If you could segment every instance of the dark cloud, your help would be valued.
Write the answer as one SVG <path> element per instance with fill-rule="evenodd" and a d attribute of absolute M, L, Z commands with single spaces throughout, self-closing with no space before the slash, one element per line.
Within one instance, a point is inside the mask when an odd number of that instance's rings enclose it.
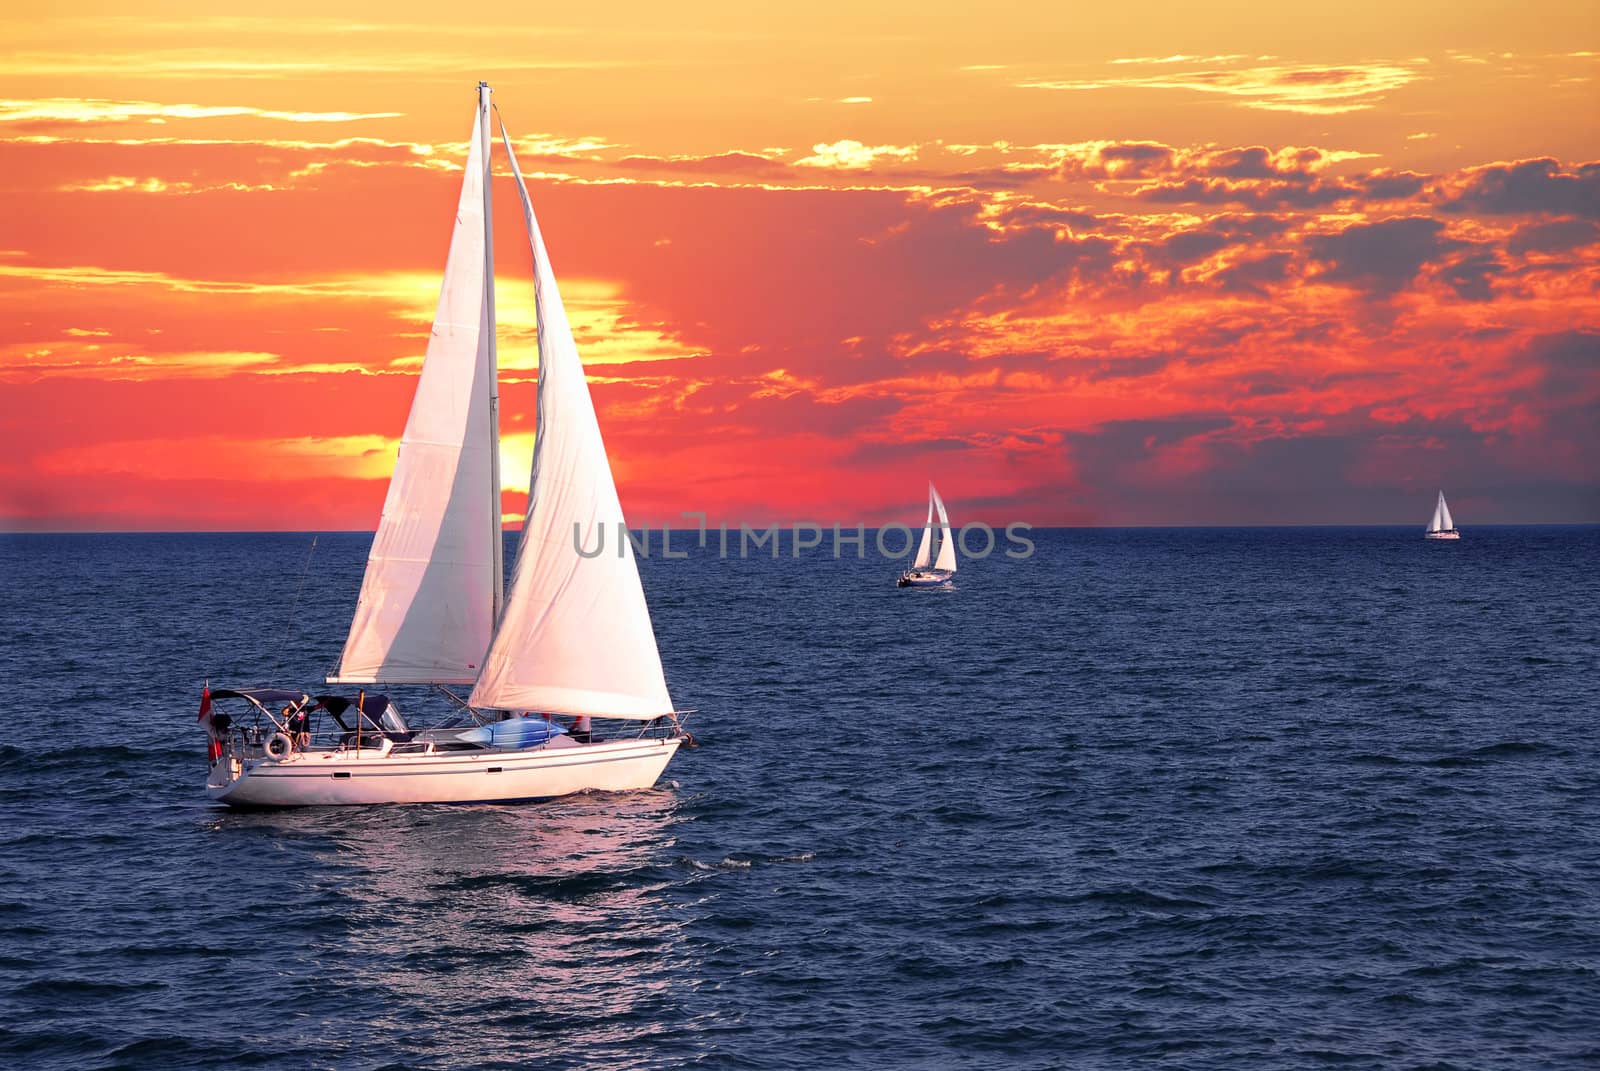
<path fill-rule="evenodd" d="M 1581 485 L 1566 490 L 1568 504 L 1582 513 L 1586 496 L 1588 515 L 1571 518 L 1593 520 L 1600 512 L 1600 330 L 1587 329 L 1539 335 L 1529 340 L 1514 357 L 1517 367 L 1535 369 L 1538 374 L 1533 384 L 1516 389 L 1506 400 L 1507 404 L 1525 408 L 1536 419 L 1536 428 L 1517 446 L 1526 473 L 1544 479 L 1575 476 Z"/>
<path fill-rule="evenodd" d="M 1462 299 L 1472 301 L 1491 301 L 1494 295 L 1490 283 L 1491 279 L 1505 271 L 1505 265 L 1491 252 L 1476 252 L 1451 262 L 1439 272 L 1439 279 L 1447 285 Z"/>
<path fill-rule="evenodd" d="M 949 454 L 975 450 L 975 444 L 964 439 L 948 437 L 934 437 L 929 438 L 884 440 L 870 439 L 858 440 L 849 451 L 849 460 L 862 465 L 876 465 L 920 458 L 935 453 Z M 971 507 L 971 503 L 964 500 L 964 507 Z M 1015 505 L 1008 501 L 1006 505 Z"/>
<path fill-rule="evenodd" d="M 1001 223 L 1008 226 L 1021 226 L 1036 225 L 1066 227 L 1076 230 L 1083 230 L 1095 227 L 1101 223 L 1100 218 L 1088 211 L 1064 208 L 1058 206 L 1038 203 L 1003 205 L 998 215 Z"/>
<path fill-rule="evenodd" d="M 1204 227 L 1174 233 L 1147 248 L 1152 260 L 1173 265 L 1187 265 L 1203 260 L 1233 243 L 1229 235 Z"/>
<path fill-rule="evenodd" d="M 1541 253 L 1562 253 L 1600 241 L 1600 224 L 1580 219 L 1565 219 L 1527 225 L 1518 229 L 1507 243 L 1507 251 L 1513 255 L 1520 256 L 1530 252 Z"/>
<path fill-rule="evenodd" d="M 1239 181 L 1261 180 L 1296 181 L 1305 184 L 1315 180 L 1317 172 L 1329 162 L 1329 156 L 1318 148 L 1305 147 L 1270 150 L 1263 146 L 1234 147 L 1219 149 L 1181 149 L 1153 142 L 1130 142 L 1076 146 L 1066 151 L 1055 172 L 1061 179 L 1122 180 L 1146 180 L 1168 178 L 1193 178 Z"/>
<path fill-rule="evenodd" d="M 1097 154 L 1103 170 L 1106 164 L 1119 169 L 1118 173 L 1128 177 L 1157 173 L 1169 166 L 1174 156 L 1174 149 L 1157 143 L 1122 143 L 1100 147 Z"/>
<path fill-rule="evenodd" d="M 1240 205 L 1264 210 L 1320 208 L 1351 202 L 1408 200 L 1422 192 L 1429 178 L 1421 174 L 1380 169 L 1352 175 L 1330 176 L 1326 170 L 1344 157 L 1315 147 L 1290 147 L 1274 150 L 1259 145 L 1222 148 L 1175 148 L 1154 142 L 1075 145 L 1065 150 L 1054 170 L 1058 179 L 1094 181 L 1102 194 L 1127 197 L 1150 204 Z M 1131 182 L 1141 184 L 1130 191 L 1119 184 Z"/>
<path fill-rule="evenodd" d="M 1234 248 L 1243 251 L 1260 248 L 1263 241 L 1279 234 L 1290 226 L 1289 221 L 1266 215 L 1251 216 L 1218 216 L 1200 226 L 1174 231 L 1157 240 L 1127 243 L 1126 250 L 1138 252 L 1152 270 L 1169 272 L 1199 263 L 1227 249 Z M 1180 281 L 1175 275 L 1170 280 L 1175 284 Z"/>
<path fill-rule="evenodd" d="M 1427 181 L 1426 176 L 1411 172 L 1374 171 L 1357 179 L 1365 196 L 1371 200 L 1399 200 L 1413 197 L 1421 192 Z"/>
<path fill-rule="evenodd" d="M 1600 495 L 1595 492 L 1594 464 L 1581 458 L 1600 454 L 1600 421 L 1582 419 L 1594 415 L 1592 402 L 1569 423 L 1542 426 L 1529 441 L 1500 442 L 1461 416 L 1378 420 L 1362 409 L 1310 428 L 1192 416 L 1115 422 L 1087 432 L 1067 432 L 1065 438 L 1082 499 L 1091 505 L 1096 523 L 1188 523 L 1345 524 L 1423 522 L 1437 488 L 1446 487 L 1461 523 L 1503 523 L 1510 520 L 1591 521 L 1600 515 Z M 1586 345 L 1563 338 L 1546 344 L 1559 363 L 1570 359 Z M 1269 397 L 1297 384 L 1267 376 L 1252 393 Z M 1581 436 L 1550 453 L 1542 442 L 1552 434 Z M 1164 456 L 1177 447 L 1183 462 L 1174 468 L 1163 465 Z M 1543 451 L 1530 456 L 1555 463 L 1539 466 L 1524 451 L 1529 447 Z"/>
<path fill-rule="evenodd" d="M 1325 281 L 1355 286 L 1380 295 L 1392 294 L 1404 288 L 1416 278 L 1425 265 L 1463 247 L 1466 243 L 1444 237 L 1444 223 L 1424 217 L 1406 217 L 1384 220 L 1378 223 L 1353 225 L 1338 233 L 1308 236 L 1305 243 L 1310 255 L 1325 265 L 1317 277 Z"/>
<path fill-rule="evenodd" d="M 1424 177 L 1416 174 L 1379 172 L 1340 180 L 1287 172 L 1268 172 L 1258 176 L 1236 177 L 1214 177 L 1196 176 L 1146 185 L 1133 191 L 1132 198 L 1148 203 L 1178 204 L 1239 205 L 1262 210 L 1318 208 L 1356 201 L 1388 201 L 1409 199 L 1421 191 L 1425 182 Z"/>
<path fill-rule="evenodd" d="M 1226 293 L 1247 294 L 1263 297 L 1268 295 L 1267 285 L 1278 282 L 1287 277 L 1294 256 L 1287 252 L 1275 252 L 1239 261 L 1211 276 L 1208 281 L 1210 285 Z"/>
<path fill-rule="evenodd" d="M 896 169 L 893 176 L 897 179 L 924 182 L 937 186 L 964 186 L 984 190 L 1010 190 L 1019 189 L 1034 182 L 1050 169 L 1044 165 L 1034 167 L 1019 165 L 1011 165 L 997 168 L 982 168 L 951 172 L 922 169 Z"/>
<path fill-rule="evenodd" d="M 1283 233 L 1294 226 L 1294 220 L 1287 217 L 1264 214 L 1247 215 L 1220 215 L 1212 217 L 1205 225 L 1210 229 L 1237 239 L 1262 239 Z"/>
<path fill-rule="evenodd" d="M 1263 397 L 1287 394 L 1296 389 L 1299 384 L 1285 376 L 1272 374 L 1257 374 L 1243 387 L 1244 393 L 1252 397 Z"/>
<path fill-rule="evenodd" d="M 1588 219 L 1600 219 L 1600 162 L 1588 162 L 1564 171 L 1559 162 L 1551 158 L 1540 158 L 1478 168 L 1444 184 L 1437 192 L 1438 203 L 1444 211 L 1457 213 L 1470 212 L 1490 215 L 1533 214 L 1571 215 Z"/>
<path fill-rule="evenodd" d="M 1054 355 L 1047 358 L 1045 370 L 1052 374 L 1083 382 L 1136 379 L 1154 375 L 1184 359 L 1180 354 L 1160 353 L 1110 357 L 1089 357 L 1076 354 Z"/>
<path fill-rule="evenodd" d="M 1525 352 L 1537 363 L 1549 371 L 1557 374 L 1580 373 L 1587 377 L 1585 381 L 1590 390 L 1600 386 L 1600 331 L 1585 330 L 1542 336 L 1531 341 Z"/>
<path fill-rule="evenodd" d="M 1273 178 L 1281 173 L 1272 156 L 1265 147 L 1256 147 L 1229 149 L 1212 155 L 1203 166 L 1206 173 L 1225 178 L 1242 179 Z"/>
<path fill-rule="evenodd" d="M 1214 178 L 1189 178 L 1181 181 L 1150 184 L 1133 191 L 1133 198 L 1146 203 L 1238 205 L 1259 209 L 1324 207 L 1361 196 L 1361 188 L 1347 183 L 1315 180 L 1307 182 L 1272 180 L 1251 181 Z"/>
<path fill-rule="evenodd" d="M 1068 432 L 1066 437 L 1076 460 L 1092 453 L 1119 464 L 1136 461 L 1150 456 L 1161 448 L 1232 426 L 1231 418 L 1204 416 L 1181 417 L 1120 420 L 1105 423 L 1088 432 Z"/>

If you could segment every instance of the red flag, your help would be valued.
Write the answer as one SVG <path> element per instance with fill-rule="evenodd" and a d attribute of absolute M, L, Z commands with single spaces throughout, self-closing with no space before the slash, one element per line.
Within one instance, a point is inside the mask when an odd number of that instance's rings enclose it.
<path fill-rule="evenodd" d="M 208 760 L 213 764 L 221 756 L 223 748 L 222 743 L 218 738 L 210 721 L 212 704 L 208 680 L 204 687 L 197 721 L 203 724 L 208 735 Z"/>

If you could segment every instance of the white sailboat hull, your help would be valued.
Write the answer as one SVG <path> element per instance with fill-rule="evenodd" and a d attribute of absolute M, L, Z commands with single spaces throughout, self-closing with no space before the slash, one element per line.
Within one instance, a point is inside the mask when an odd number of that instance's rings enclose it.
<path fill-rule="evenodd" d="M 1460 540 L 1460 532 L 1453 530 L 1449 531 L 1438 531 L 1425 533 L 1425 538 L 1431 540 Z"/>
<path fill-rule="evenodd" d="M 948 585 L 954 578 L 954 573 L 941 575 L 937 574 L 904 574 L 899 578 L 898 586 L 905 587 L 934 587 Z"/>
<path fill-rule="evenodd" d="M 415 803 L 507 802 L 557 797 L 583 791 L 622 791 L 652 787 L 680 745 L 681 738 L 649 738 L 520 751 L 451 752 L 395 756 L 374 749 L 363 754 L 348 750 L 296 752 L 281 760 L 224 758 L 214 766 L 206 788 L 210 798 L 234 807 L 280 807 Z"/>

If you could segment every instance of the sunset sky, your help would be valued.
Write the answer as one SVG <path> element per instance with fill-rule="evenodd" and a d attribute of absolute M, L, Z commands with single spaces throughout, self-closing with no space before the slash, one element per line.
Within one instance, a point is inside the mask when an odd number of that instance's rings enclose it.
<path fill-rule="evenodd" d="M 584 5 L 335 5 L 288 0 L 261 17 L 220 17 L 217 4 L 7 6 L 0 30 L 0 529 L 370 529 L 375 525 L 438 294 L 478 78 L 489 80 L 516 144 L 577 332 L 626 512 L 635 525 L 704 509 L 717 521 L 920 522 L 931 475 L 962 524 L 1424 523 L 1442 486 L 1460 523 L 1600 521 L 1600 16 L 1594 2 L 1250 3 L 811 4 L 768 15 L 745 3 Z M 495 190 L 507 514 L 524 505 L 536 374 L 530 268 L 509 178 Z"/>

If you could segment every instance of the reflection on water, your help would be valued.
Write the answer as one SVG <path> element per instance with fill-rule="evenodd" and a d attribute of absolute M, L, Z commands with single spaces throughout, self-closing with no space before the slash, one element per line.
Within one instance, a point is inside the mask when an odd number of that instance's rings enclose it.
<path fill-rule="evenodd" d="M 337 978 L 344 1012 L 327 1024 L 329 1040 L 357 1047 L 375 1030 L 444 1062 L 516 1061 L 558 1057 L 597 1067 L 643 1066 L 647 1052 L 636 1043 L 671 1029 L 685 997 L 702 976 L 684 934 L 690 918 L 669 896 L 679 799 L 671 787 L 631 793 L 579 796 L 542 805 L 342 808 L 215 815 L 215 835 L 257 844 L 270 872 L 274 855 L 287 855 L 284 876 L 300 887 L 293 901 L 279 905 L 285 925 L 306 930 L 294 942 L 310 950 L 311 977 L 291 981 L 282 996 L 287 1007 L 327 998 L 329 977 Z"/>

